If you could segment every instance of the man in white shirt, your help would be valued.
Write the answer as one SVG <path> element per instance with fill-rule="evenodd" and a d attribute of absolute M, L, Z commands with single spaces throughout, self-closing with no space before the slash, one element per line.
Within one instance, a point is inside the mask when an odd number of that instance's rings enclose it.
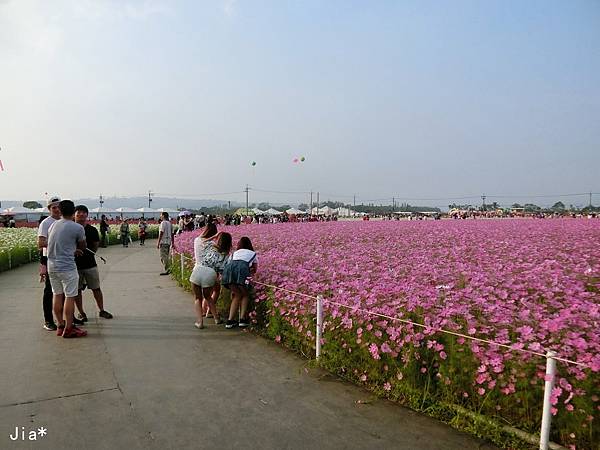
<path fill-rule="evenodd" d="M 160 257 L 165 269 L 160 275 L 168 275 L 170 272 L 170 249 L 174 241 L 173 228 L 169 219 L 169 215 L 166 211 L 161 213 L 162 220 L 159 229 L 159 235 L 157 245 L 157 247 L 160 251 Z"/>
<path fill-rule="evenodd" d="M 61 218 L 59 207 L 60 198 L 57 196 L 53 196 L 48 200 L 47 207 L 51 215 L 46 218 L 39 224 L 37 236 L 38 240 L 38 248 L 40 252 L 40 281 L 45 283 L 43 298 L 43 309 L 45 322 L 43 328 L 49 331 L 56 331 L 57 327 L 54 321 L 53 314 L 53 297 L 52 290 L 49 278 L 47 274 L 47 248 L 48 232 L 50 227 L 53 223 Z"/>

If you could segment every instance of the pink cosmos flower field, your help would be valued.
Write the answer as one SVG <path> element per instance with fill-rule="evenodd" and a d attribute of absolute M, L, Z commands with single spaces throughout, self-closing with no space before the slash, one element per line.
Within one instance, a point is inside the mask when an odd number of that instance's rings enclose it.
<path fill-rule="evenodd" d="M 509 397 L 524 386 L 543 385 L 545 360 L 537 356 L 458 338 L 449 340 L 434 329 L 444 329 L 535 352 L 555 351 L 560 357 L 575 361 L 582 365 L 559 364 L 561 374 L 552 397 L 555 415 L 559 409 L 578 412 L 589 423 L 600 409 L 598 401 L 600 360 L 600 220 L 559 219 L 551 220 L 507 219 L 502 220 L 339 222 L 256 225 L 219 228 L 233 233 L 234 243 L 244 234 L 251 238 L 260 259 L 257 281 L 312 295 L 325 296 L 325 353 L 333 338 L 338 348 L 349 353 L 361 347 L 375 361 L 387 362 L 400 360 L 400 365 L 422 361 L 420 372 L 434 371 L 438 379 L 451 386 L 457 397 L 485 396 L 490 390 Z M 271 300 L 269 314 L 276 314 L 296 332 L 314 343 L 314 300 L 257 285 L 257 301 Z M 466 381 L 454 370 L 445 369 L 453 358 L 463 358 L 467 352 L 474 365 L 467 386 L 455 386 Z M 193 254 L 193 240 L 198 232 L 182 234 L 176 241 L 177 251 Z M 434 328 L 425 329 L 360 312 L 368 311 L 421 323 Z M 380 383 L 389 392 L 404 376 L 399 370 Z M 369 373 L 353 369 L 358 380 L 367 381 Z M 574 406 L 578 397 L 588 399 L 584 406 Z M 426 358 L 425 353 L 433 354 L 434 365 Z"/>

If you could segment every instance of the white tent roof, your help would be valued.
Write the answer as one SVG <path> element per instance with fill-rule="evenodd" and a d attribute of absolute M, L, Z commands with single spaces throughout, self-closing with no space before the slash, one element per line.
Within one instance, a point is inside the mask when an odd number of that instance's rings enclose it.
<path fill-rule="evenodd" d="M 143 213 L 157 213 L 160 212 L 156 210 L 151 208 L 140 208 L 136 211 Z"/>
<path fill-rule="evenodd" d="M 286 213 L 289 214 L 297 215 L 300 214 L 305 214 L 305 212 L 294 208 L 289 208 L 291 209 L 286 210 Z"/>
<path fill-rule="evenodd" d="M 282 212 L 277 210 L 273 208 L 269 208 L 267 211 L 265 211 L 267 214 L 272 215 L 277 215 L 282 214 Z"/>
<path fill-rule="evenodd" d="M 170 214 L 175 213 L 179 213 L 179 211 L 175 209 L 171 208 L 159 208 L 155 210 L 158 212 L 166 212 Z"/>
<path fill-rule="evenodd" d="M 17 206 L 13 207 L 10 207 L 4 211 L 10 214 L 39 214 L 39 212 L 38 212 L 33 209 L 26 208 L 21 206 Z"/>
<path fill-rule="evenodd" d="M 138 210 L 131 208 L 125 207 L 121 207 L 114 210 L 117 212 L 122 213 L 135 213 L 139 212 Z"/>
<path fill-rule="evenodd" d="M 261 210 L 258 208 L 252 208 L 252 210 L 255 214 L 256 215 L 265 214 L 265 211 Z"/>
<path fill-rule="evenodd" d="M 98 207 L 90 210 L 91 213 L 113 213 L 116 211 L 112 209 Z"/>
<path fill-rule="evenodd" d="M 330 215 L 337 214 L 337 210 L 333 209 L 328 206 L 325 206 L 321 208 L 313 207 L 312 210 L 312 214 L 319 215 Z"/>
<path fill-rule="evenodd" d="M 354 211 L 349 208 L 344 207 L 340 207 L 335 210 L 339 216 L 348 217 L 359 215 L 358 213 Z"/>

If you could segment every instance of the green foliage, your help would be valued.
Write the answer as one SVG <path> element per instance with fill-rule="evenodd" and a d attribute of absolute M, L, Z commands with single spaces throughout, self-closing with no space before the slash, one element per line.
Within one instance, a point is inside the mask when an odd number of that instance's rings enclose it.
<path fill-rule="evenodd" d="M 41 208 L 42 206 L 39 202 L 35 201 L 27 201 L 23 203 L 23 207 L 31 209 Z"/>

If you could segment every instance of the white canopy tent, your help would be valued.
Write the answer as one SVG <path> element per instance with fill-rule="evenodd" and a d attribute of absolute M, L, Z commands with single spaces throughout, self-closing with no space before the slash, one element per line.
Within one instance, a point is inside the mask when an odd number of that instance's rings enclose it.
<path fill-rule="evenodd" d="M 178 213 L 180 212 L 176 209 L 170 208 L 157 208 L 156 211 L 159 212 L 166 212 L 170 214 L 173 214 Z"/>
<path fill-rule="evenodd" d="M 33 209 L 26 208 L 24 207 L 16 206 L 3 210 L 2 215 L 14 217 L 15 220 L 25 220 L 29 222 L 33 222 L 38 221 L 42 213 L 38 212 Z"/>
<path fill-rule="evenodd" d="M 105 215 L 109 215 L 113 214 L 113 215 L 117 212 L 113 209 L 98 207 L 96 208 L 90 209 L 90 214 L 98 219 L 104 214 Z"/>
<path fill-rule="evenodd" d="M 119 214 L 122 218 L 127 218 L 138 217 L 139 215 L 139 211 L 135 209 L 126 207 L 121 207 L 116 209 L 115 208 L 115 212 Z"/>
<path fill-rule="evenodd" d="M 293 208 L 289 208 L 291 209 L 286 210 L 286 213 L 290 215 L 295 215 L 306 214 L 306 212 Z"/>
<path fill-rule="evenodd" d="M 282 212 L 277 210 L 273 208 L 270 208 L 264 212 L 269 215 L 278 215 L 282 214 Z"/>
<path fill-rule="evenodd" d="M 136 210 L 140 213 L 141 213 L 142 217 L 147 218 L 151 217 L 152 218 L 157 218 L 162 213 L 155 209 L 149 208 L 140 208 Z"/>
<path fill-rule="evenodd" d="M 252 212 L 253 211 L 255 215 L 263 215 L 267 212 L 262 210 L 261 210 L 258 208 L 252 208 Z"/>
<path fill-rule="evenodd" d="M 352 217 L 359 216 L 362 214 L 348 208 L 340 207 L 336 209 L 338 217 Z"/>
<path fill-rule="evenodd" d="M 337 214 L 337 209 L 330 208 L 329 206 L 325 206 L 321 208 L 313 207 L 311 211 L 313 215 L 324 215 L 329 216 Z"/>
<path fill-rule="evenodd" d="M 337 214 L 337 210 L 332 208 L 328 206 L 325 206 L 319 209 L 320 214 L 328 216 L 335 215 Z"/>

